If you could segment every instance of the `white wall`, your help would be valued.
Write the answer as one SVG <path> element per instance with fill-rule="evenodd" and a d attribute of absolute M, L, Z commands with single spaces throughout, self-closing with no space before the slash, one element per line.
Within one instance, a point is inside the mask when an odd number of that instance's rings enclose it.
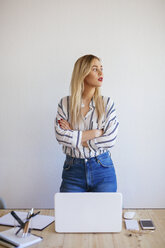
<path fill-rule="evenodd" d="M 0 133 L 0 196 L 4 198 L 8 208 L 22 208 L 26 207 L 45 208 L 53 208 L 53 194 L 59 190 L 63 162 L 65 157 L 55 138 L 53 125 L 58 102 L 61 97 L 68 94 L 70 79 L 74 64 L 77 58 L 85 54 L 92 53 L 102 58 L 104 70 L 104 81 L 102 93 L 110 96 L 114 99 L 120 124 L 118 139 L 116 145 L 112 150 L 112 158 L 116 167 L 118 182 L 118 191 L 123 192 L 124 207 L 165 207 L 165 182 L 164 177 L 165 173 L 164 158 L 165 137 L 164 133 L 165 119 L 164 112 L 165 104 L 163 100 L 165 87 L 165 72 L 164 68 L 165 58 L 165 0 L 159 0 L 53 0 L 0 0 Z"/>

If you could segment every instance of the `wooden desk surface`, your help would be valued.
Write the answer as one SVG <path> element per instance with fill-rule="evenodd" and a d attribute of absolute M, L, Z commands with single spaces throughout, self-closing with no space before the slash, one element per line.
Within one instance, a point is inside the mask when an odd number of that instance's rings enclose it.
<path fill-rule="evenodd" d="M 56 233 L 54 227 L 54 222 L 48 227 L 42 231 L 32 231 L 32 233 L 36 234 L 43 237 L 43 241 L 31 247 L 36 248 L 165 248 L 165 209 L 140 209 L 132 210 L 130 211 L 135 211 L 136 213 L 135 219 L 139 220 L 140 219 L 152 219 L 156 227 L 156 230 L 152 232 L 150 231 L 142 231 L 142 230 L 138 233 L 134 233 L 125 229 L 124 219 L 123 222 L 123 227 L 121 233 L 106 233 L 74 234 L 62 234 Z M 49 215 L 54 216 L 54 210 L 50 209 L 41 210 L 41 214 Z M 0 217 L 11 211 L 9 210 L 0 210 Z M 9 227 L 0 226 L 0 231 L 9 229 Z M 123 212 L 128 211 L 128 209 L 124 209 Z M 0 248 L 4 247 L 0 245 Z"/>

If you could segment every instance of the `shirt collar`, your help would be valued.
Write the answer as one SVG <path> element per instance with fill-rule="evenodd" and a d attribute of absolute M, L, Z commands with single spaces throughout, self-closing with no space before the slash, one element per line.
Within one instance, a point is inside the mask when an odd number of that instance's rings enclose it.
<path fill-rule="evenodd" d="M 90 102 L 89 106 L 93 108 L 94 106 L 95 108 L 95 102 L 93 97 Z"/>
<path fill-rule="evenodd" d="M 94 108 L 95 107 L 95 103 L 94 98 L 92 98 L 89 104 L 90 109 L 91 108 Z M 84 104 L 82 102 L 81 107 L 84 107 Z"/>

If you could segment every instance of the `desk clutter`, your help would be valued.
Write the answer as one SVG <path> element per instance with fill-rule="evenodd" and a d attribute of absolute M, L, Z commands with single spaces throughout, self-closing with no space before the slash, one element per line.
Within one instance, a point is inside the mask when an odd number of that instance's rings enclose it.
<path fill-rule="evenodd" d="M 97 233 L 67 234 L 68 233 L 63 234 L 55 232 L 54 227 L 54 222 L 42 231 L 36 231 L 32 230 L 31 233 L 43 237 L 42 241 L 33 245 L 28 247 L 43 248 L 53 248 L 57 247 L 64 248 L 69 248 L 88 247 L 88 243 L 92 247 L 108 248 L 113 247 L 124 248 L 122 247 L 136 248 L 134 247 L 143 248 L 165 248 L 165 209 L 122 209 L 122 229 L 120 233 L 101 233 L 103 234 Z M 124 213 L 128 211 L 134 211 L 136 215 L 132 218 L 138 221 L 139 231 L 133 230 L 126 230 L 125 224 Z M 139 221 L 139 220 L 143 219 L 152 219 L 153 223 L 155 224 L 156 230 L 142 230 Z M 41 210 L 41 214 L 48 216 L 54 216 L 55 214 L 54 209 L 39 209 L 33 211 L 36 212 Z M 11 210 L 8 209 L 4 210 L 0 210 L 0 217 L 5 215 L 11 212 Z M 12 228 L 5 226 L 1 225 L 0 228 L 0 232 L 4 231 Z M 26 216 L 28 211 L 27 209 L 18 211 L 26 211 Z M 2 248 L 5 246 L 0 245 L 0 248 Z M 149 224 L 147 222 L 143 224 Z M 9 247 L 14 247 L 13 245 Z"/>
<path fill-rule="evenodd" d="M 14 226 L 14 228 L 1 232 L 0 233 L 0 244 L 7 247 L 26 247 L 28 246 L 36 243 L 42 241 L 42 237 L 31 234 L 31 230 L 42 230 L 48 226 L 53 222 L 54 222 L 54 217 L 45 215 L 39 215 L 41 211 L 34 213 L 32 208 L 29 212 L 25 212 L 13 211 L 1 217 L 0 218 L 0 225 L 10 226 Z"/>
<path fill-rule="evenodd" d="M 53 216 L 41 215 L 39 214 L 34 217 L 36 218 L 33 218 L 33 225 L 32 229 L 36 230 L 40 230 L 40 231 L 47 227 L 49 225 L 53 222 L 54 222 L 55 218 Z M 0 218 L 0 225 L 10 226 L 14 226 L 14 219 L 11 214 L 12 213 L 9 213 L 1 217 Z M 15 212 L 20 219 L 26 219 L 27 215 L 27 212 L 23 212 L 15 211 Z"/>
<path fill-rule="evenodd" d="M 139 221 L 136 219 L 134 219 L 136 213 L 134 212 L 126 211 L 128 212 L 125 212 L 123 216 L 125 224 L 125 228 L 130 231 L 132 231 L 138 234 L 138 233 L 140 234 L 147 233 L 144 231 L 148 231 L 148 233 L 155 230 L 155 226 L 152 220 L 150 219 L 140 219 Z M 140 226 L 142 230 L 142 232 L 139 228 L 139 224 Z"/>

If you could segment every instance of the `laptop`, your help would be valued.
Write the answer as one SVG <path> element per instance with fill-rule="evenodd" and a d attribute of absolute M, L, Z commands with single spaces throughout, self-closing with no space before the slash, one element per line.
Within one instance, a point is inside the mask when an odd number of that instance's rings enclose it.
<path fill-rule="evenodd" d="M 84 193 L 56 193 L 54 198 L 55 202 L 55 231 L 61 233 L 94 233 L 121 232 L 122 228 L 122 193 L 96 193 L 86 192 Z"/>

